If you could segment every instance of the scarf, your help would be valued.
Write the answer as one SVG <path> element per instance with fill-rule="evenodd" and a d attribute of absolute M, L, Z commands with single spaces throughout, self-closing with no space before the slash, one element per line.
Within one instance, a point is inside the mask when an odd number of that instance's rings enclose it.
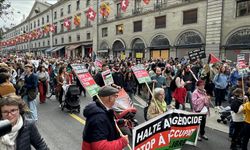
<path fill-rule="evenodd" d="M 17 123 L 13 126 L 11 131 L 10 133 L 5 135 L 0 138 L 0 150 L 15 150 L 16 148 L 16 143 L 15 143 L 18 133 L 18 132 L 21 128 L 23 125 L 23 118 L 20 116 L 17 121 Z"/>
<path fill-rule="evenodd" d="M 157 104 L 161 110 L 162 112 L 166 112 L 167 110 L 167 105 L 165 101 L 163 100 L 164 101 L 156 100 Z"/>

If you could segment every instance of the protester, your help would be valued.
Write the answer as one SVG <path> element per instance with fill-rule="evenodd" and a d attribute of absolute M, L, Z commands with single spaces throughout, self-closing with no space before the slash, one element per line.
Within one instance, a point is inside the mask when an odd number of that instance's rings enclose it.
<path fill-rule="evenodd" d="M 228 79 L 226 78 L 228 78 L 225 73 L 225 67 L 223 66 L 221 66 L 219 70 L 219 73 L 215 75 L 214 80 L 213 78 L 213 82 L 215 85 L 215 91 L 214 89 L 215 95 L 215 106 L 221 106 L 223 100 L 224 102 L 225 98 L 226 90 L 228 83 Z"/>
<path fill-rule="evenodd" d="M 167 105 L 165 101 L 165 92 L 163 88 L 155 88 L 154 91 L 154 99 L 152 99 L 149 105 L 147 113 L 147 119 L 151 119 L 167 111 Z"/>
<path fill-rule="evenodd" d="M 129 70 L 125 75 L 125 80 L 124 87 L 125 91 L 126 91 L 132 100 L 134 100 L 134 95 L 136 92 L 136 80 L 133 75 L 132 70 Z"/>
<path fill-rule="evenodd" d="M 64 90 L 63 92 L 63 85 L 68 84 L 69 84 L 69 77 L 66 71 L 66 67 L 65 66 L 61 66 L 59 70 L 59 72 L 57 76 L 57 84 L 56 91 L 59 99 L 58 99 L 60 104 L 59 107 L 61 107 L 63 95 Z"/>
<path fill-rule="evenodd" d="M 0 138 L 0 149 L 3 150 L 31 150 L 31 146 L 32 146 L 37 150 L 49 150 L 48 146 L 46 144 L 40 134 L 34 122 L 28 120 L 24 117 L 25 109 L 25 104 L 20 97 L 14 96 L 6 96 L 8 97 L 1 98 L 0 101 L 0 112 L 1 110 L 0 119 L 2 120 L 6 119 L 10 121 L 12 125 L 12 128 L 11 132 L 1 137 Z"/>
<path fill-rule="evenodd" d="M 43 103 L 45 103 L 46 99 L 47 88 L 48 86 L 49 79 L 49 75 L 47 71 L 45 70 L 45 66 L 41 65 L 43 66 L 40 66 L 38 72 L 37 71 L 38 81 L 39 79 L 38 87 L 40 95 L 40 101 L 41 105 Z"/>
<path fill-rule="evenodd" d="M 190 65 L 188 65 L 184 67 L 184 71 L 183 80 L 185 82 L 185 86 L 184 86 L 187 92 L 186 100 L 185 102 L 190 104 L 190 108 L 192 109 L 191 101 L 192 97 L 192 91 L 193 93 L 192 89 L 193 83 L 197 82 L 195 80 L 195 79 L 190 71 L 191 70 Z"/>
<path fill-rule="evenodd" d="M 128 136 L 120 136 L 118 130 L 117 132 L 116 124 L 114 120 L 115 117 L 112 108 L 118 95 L 119 90 L 110 86 L 104 86 L 99 90 L 98 94 L 100 98 L 100 100 L 92 103 L 85 107 L 84 112 L 85 113 L 83 113 L 86 118 L 86 124 L 83 133 L 83 137 L 82 150 L 92 150 L 96 149 L 115 150 L 121 150 L 127 146 L 128 144 Z"/>
<path fill-rule="evenodd" d="M 33 70 L 33 65 L 29 64 L 26 64 L 25 67 L 26 77 L 25 75 L 24 90 L 23 99 L 29 107 L 29 108 L 31 112 L 31 119 L 35 120 L 36 122 L 38 119 L 37 108 L 36 103 L 36 99 L 38 92 L 38 88 L 37 90 L 38 84 L 38 79 L 37 75 L 34 74 L 32 70 Z"/>
<path fill-rule="evenodd" d="M 205 86 L 205 82 L 203 80 L 199 80 L 196 84 L 196 89 L 192 94 L 192 100 L 193 112 L 199 113 L 202 112 L 209 114 L 209 109 L 210 99 L 209 95 L 208 97 L 204 88 Z M 206 116 L 203 116 L 201 122 L 200 127 L 200 131 L 198 139 L 200 142 L 203 139 L 208 140 L 208 138 L 205 134 Z"/>
<path fill-rule="evenodd" d="M 124 78 L 124 74 L 121 72 L 119 64 L 115 64 L 115 66 L 113 70 L 112 71 L 112 75 L 114 82 L 114 84 L 120 87 L 120 88 L 124 88 L 125 84 Z"/>
<path fill-rule="evenodd" d="M 0 67 L 0 97 L 3 97 L 11 94 L 15 94 L 16 91 L 13 85 L 9 80 L 10 78 L 9 69 L 6 67 Z"/>
<path fill-rule="evenodd" d="M 241 131 L 243 127 L 244 123 L 244 119 L 243 112 L 239 112 L 239 109 L 240 107 L 243 103 L 243 90 L 239 88 L 238 88 L 234 90 L 233 93 L 232 101 L 230 106 L 231 108 L 231 112 L 233 124 L 233 133 L 232 137 L 231 144 L 230 148 L 233 150 L 237 150 L 237 145 L 240 146 L 241 146 L 241 142 L 242 136 Z"/>

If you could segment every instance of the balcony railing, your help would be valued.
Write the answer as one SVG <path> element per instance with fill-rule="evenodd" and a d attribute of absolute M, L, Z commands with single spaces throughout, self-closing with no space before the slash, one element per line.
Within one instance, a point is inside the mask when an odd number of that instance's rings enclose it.
<path fill-rule="evenodd" d="M 122 18 L 122 14 L 120 13 L 115 15 L 115 19 L 119 19 Z"/>
<path fill-rule="evenodd" d="M 140 7 L 136 8 L 132 10 L 133 15 L 140 14 L 142 13 L 142 9 L 143 8 Z"/>
<path fill-rule="evenodd" d="M 155 4 L 154 5 L 154 9 L 156 10 L 163 9 L 167 7 L 167 3 L 157 3 Z"/>
<path fill-rule="evenodd" d="M 85 27 L 91 27 L 91 23 L 89 22 L 85 24 Z"/>

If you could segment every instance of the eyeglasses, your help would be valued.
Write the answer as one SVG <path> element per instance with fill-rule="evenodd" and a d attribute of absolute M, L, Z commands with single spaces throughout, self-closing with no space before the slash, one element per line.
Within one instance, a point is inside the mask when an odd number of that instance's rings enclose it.
<path fill-rule="evenodd" d="M 9 114 L 14 115 L 20 110 L 18 109 L 13 109 L 9 111 L 6 111 L 2 112 L 3 117 L 4 116 L 8 116 Z"/>

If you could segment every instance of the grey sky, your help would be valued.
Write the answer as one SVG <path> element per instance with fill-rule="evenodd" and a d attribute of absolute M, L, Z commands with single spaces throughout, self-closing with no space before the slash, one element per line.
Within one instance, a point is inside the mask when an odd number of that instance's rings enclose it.
<path fill-rule="evenodd" d="M 8 1 L 11 3 L 11 8 L 7 11 L 9 12 L 13 12 L 13 14 L 9 13 L 11 14 L 6 15 L 2 15 L 0 19 L 0 28 L 4 26 L 10 28 L 14 26 L 15 25 L 19 24 L 23 18 L 23 16 L 27 17 L 29 14 L 33 5 L 35 2 L 35 0 L 5 0 Z M 53 4 L 57 2 L 57 0 L 45 0 L 49 3 Z"/>

